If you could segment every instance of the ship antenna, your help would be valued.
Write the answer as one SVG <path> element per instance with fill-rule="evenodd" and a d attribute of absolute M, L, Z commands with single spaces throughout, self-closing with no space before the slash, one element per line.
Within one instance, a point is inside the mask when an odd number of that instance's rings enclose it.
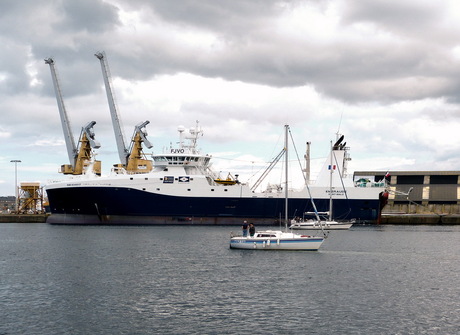
<path fill-rule="evenodd" d="M 338 128 L 336 134 L 336 141 L 339 138 L 340 134 L 340 129 L 342 121 L 343 115 L 343 110 L 342 110 L 339 122 Z"/>

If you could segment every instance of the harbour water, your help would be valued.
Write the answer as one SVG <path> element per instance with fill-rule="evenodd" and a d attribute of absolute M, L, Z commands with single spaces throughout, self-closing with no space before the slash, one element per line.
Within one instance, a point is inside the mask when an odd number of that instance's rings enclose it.
<path fill-rule="evenodd" d="M 39 223 L 31 224 L 11 223 L 0 225 L 0 335 L 27 334 L 324 334 L 457 334 L 460 321 L 460 226 L 357 226 L 347 231 L 332 231 L 319 252 L 229 250 L 230 230 L 238 231 L 240 227 L 118 226 L 55 226 Z"/>

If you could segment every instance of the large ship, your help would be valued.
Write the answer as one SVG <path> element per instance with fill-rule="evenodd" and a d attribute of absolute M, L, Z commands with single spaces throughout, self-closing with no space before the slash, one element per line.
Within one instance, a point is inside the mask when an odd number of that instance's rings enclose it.
<path fill-rule="evenodd" d="M 92 127 L 96 122 L 92 121 L 83 127 L 78 146 L 74 141 L 60 87 L 54 61 L 51 57 L 44 61 L 50 68 L 70 163 L 61 166 L 61 172 L 68 176 L 63 180 L 49 182 L 46 188 L 50 213 L 47 222 L 56 224 L 240 224 L 244 220 L 250 220 L 256 224 L 270 225 L 279 223 L 280 217 L 303 218 L 305 213 L 329 210 L 330 206 L 336 220 L 353 219 L 366 222 L 378 220 L 385 198 L 385 183 L 362 181 L 358 184 L 346 177 L 346 165 L 348 158 L 348 149 L 340 138 L 331 149 L 330 155 L 316 181 L 310 185 L 309 176 L 305 168 L 305 182 L 300 190 L 288 190 L 288 205 L 285 201 L 287 185 L 269 185 L 261 192 L 262 177 L 252 185 L 239 181 L 237 177 L 220 178 L 211 168 L 211 156 L 200 152 L 197 147 L 197 142 L 202 133 L 198 126 L 189 129 L 178 127 L 180 139 L 178 143 L 161 154 L 154 154 L 149 160 L 143 152 L 143 146 L 151 148 L 145 128 L 149 121 L 140 122 L 135 128 L 130 146 L 126 145 L 113 92 L 109 67 L 105 53 L 95 53 L 100 62 L 120 160 L 120 164 L 115 164 L 110 175 L 101 176 L 101 162 L 96 160 L 93 150 L 101 146 L 96 140 Z M 275 160 L 287 155 L 285 147 Z M 274 164 L 270 164 L 267 172 L 273 168 Z M 289 208 L 289 213 L 285 213 L 285 208 Z"/>
<path fill-rule="evenodd" d="M 51 215 L 46 222 L 54 224 L 134 224 L 235 225 L 247 220 L 259 225 L 277 225 L 285 213 L 285 185 L 268 185 L 264 191 L 258 191 L 247 183 L 238 180 L 238 176 L 225 178 L 220 178 L 211 168 L 211 155 L 202 154 L 197 147 L 197 142 L 202 133 L 202 129 L 179 127 L 179 142 L 174 146 L 169 147 L 164 153 L 152 155 L 153 166 L 151 170 L 143 173 L 131 173 L 119 168 L 107 176 L 97 176 L 88 166 L 88 173 L 69 177 L 65 180 L 50 182 L 46 187 Z M 332 196 L 334 219 L 354 219 L 358 222 L 374 222 L 378 219 L 385 200 L 385 183 L 368 181 L 356 183 L 350 178 L 345 178 L 347 161 L 349 160 L 348 147 L 341 143 L 343 137 L 333 146 L 315 182 L 306 184 L 299 190 L 288 190 L 288 198 L 289 218 L 302 217 L 307 213 L 314 211 L 328 211 Z"/>

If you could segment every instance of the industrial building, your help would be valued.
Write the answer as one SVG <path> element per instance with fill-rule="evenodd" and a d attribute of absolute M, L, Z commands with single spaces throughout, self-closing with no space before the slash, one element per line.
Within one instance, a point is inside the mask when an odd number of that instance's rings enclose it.
<path fill-rule="evenodd" d="M 456 215 L 460 214 L 460 171 L 390 171 L 386 178 L 389 183 L 389 195 L 388 202 L 382 212 L 384 214 L 426 214 L 449 215 Z M 358 171 L 354 173 L 354 181 L 358 180 L 362 178 L 367 178 L 373 181 L 378 181 L 385 178 L 386 173 L 381 171 Z"/>

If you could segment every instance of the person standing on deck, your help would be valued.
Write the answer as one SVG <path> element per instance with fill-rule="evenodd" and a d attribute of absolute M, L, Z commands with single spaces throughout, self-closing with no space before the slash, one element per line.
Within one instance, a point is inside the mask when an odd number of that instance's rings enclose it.
<path fill-rule="evenodd" d="M 243 237 L 247 237 L 248 229 L 248 224 L 246 220 L 243 223 L 242 227 Z"/>
<path fill-rule="evenodd" d="M 251 237 L 253 237 L 255 233 L 255 227 L 252 222 L 251 224 L 250 222 L 249 229 L 249 233 Z"/>

